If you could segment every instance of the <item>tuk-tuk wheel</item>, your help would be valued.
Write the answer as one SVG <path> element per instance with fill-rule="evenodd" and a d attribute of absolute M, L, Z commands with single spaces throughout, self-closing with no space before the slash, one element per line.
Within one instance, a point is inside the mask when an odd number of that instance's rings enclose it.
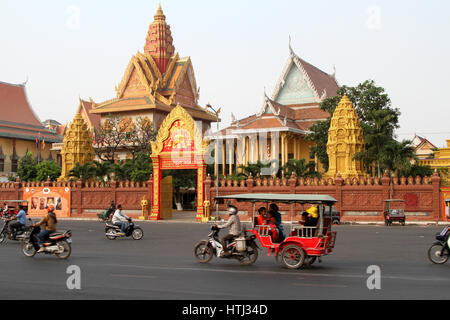
<path fill-rule="evenodd" d="M 282 250 L 281 255 L 281 260 L 286 267 L 290 269 L 298 269 L 302 267 L 304 263 L 305 259 L 305 254 L 304 250 L 300 247 L 296 245 L 288 245 Z"/>

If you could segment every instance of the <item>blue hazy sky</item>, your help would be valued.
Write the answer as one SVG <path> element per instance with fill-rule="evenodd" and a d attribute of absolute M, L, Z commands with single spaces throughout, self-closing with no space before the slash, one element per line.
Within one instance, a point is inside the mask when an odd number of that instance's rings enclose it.
<path fill-rule="evenodd" d="M 302 58 L 330 74 L 336 64 L 338 83 L 352 86 L 371 78 L 386 89 L 394 105 L 402 112 L 398 134 L 399 139 L 412 138 L 414 133 L 422 134 L 440 148 L 450 136 L 449 88 L 450 66 L 450 1 L 364 1 L 236 0 L 220 1 L 212 0 L 120 1 L 102 0 L 88 1 L 62 0 L 20 1 L 0 0 L 1 49 L 0 54 L 0 82 L 23 83 L 28 77 L 27 89 L 29 100 L 41 120 L 51 118 L 63 123 L 72 119 L 80 97 L 98 102 L 115 97 L 114 87 L 119 83 L 131 56 L 143 48 L 147 31 L 160 1 L 171 28 L 177 52 L 192 59 L 200 92 L 200 105 L 208 103 L 222 108 L 222 126 L 229 124 L 232 111 L 239 119 L 261 109 L 264 89 L 271 95 L 288 57 L 288 40 L 290 34 L 294 51 Z"/>

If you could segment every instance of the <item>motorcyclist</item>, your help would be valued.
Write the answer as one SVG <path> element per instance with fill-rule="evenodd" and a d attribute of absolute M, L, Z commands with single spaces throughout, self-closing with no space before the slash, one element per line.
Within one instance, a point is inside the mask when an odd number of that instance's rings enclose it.
<path fill-rule="evenodd" d="M 238 214 L 238 209 L 234 206 L 229 206 L 227 210 L 229 214 L 229 218 L 228 222 L 222 225 L 220 225 L 216 226 L 220 229 L 229 228 L 229 233 L 222 238 L 221 242 L 224 250 L 224 254 L 227 255 L 229 254 L 227 246 L 227 242 L 234 239 L 234 238 L 239 236 L 241 233 L 241 225 L 240 220 L 237 214 Z"/>
<path fill-rule="evenodd" d="M 117 209 L 114 214 L 112 218 L 112 223 L 117 226 L 121 228 L 121 232 L 120 234 L 121 236 L 125 236 L 125 231 L 128 226 L 128 222 L 130 219 L 129 217 L 122 213 L 122 207 L 120 203 L 118 206 L 117 204 Z"/>
<path fill-rule="evenodd" d="M 12 239 L 15 239 L 15 237 L 17 230 L 25 226 L 26 224 L 26 213 L 23 205 L 19 205 L 19 213 L 15 216 L 13 216 L 9 219 L 7 220 L 12 221 L 9 225 L 9 229 Z"/>
<path fill-rule="evenodd" d="M 37 252 L 37 253 L 41 253 L 45 250 L 43 244 L 46 239 L 51 233 L 56 232 L 56 226 L 58 222 L 56 215 L 54 211 L 55 209 L 53 205 L 51 205 L 47 207 L 47 213 L 41 221 L 37 223 L 32 225 L 32 227 L 37 227 L 43 225 L 44 229 L 44 230 L 40 232 L 37 236 L 38 244 L 40 248 Z"/>

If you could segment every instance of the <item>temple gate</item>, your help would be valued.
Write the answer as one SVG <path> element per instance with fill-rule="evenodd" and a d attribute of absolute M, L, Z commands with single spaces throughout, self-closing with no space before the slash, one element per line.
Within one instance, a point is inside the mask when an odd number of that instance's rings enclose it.
<path fill-rule="evenodd" d="M 203 157 L 206 145 L 203 140 L 201 130 L 197 127 L 193 118 L 188 114 L 186 110 L 179 105 L 177 105 L 163 122 L 158 131 L 158 134 L 155 142 L 151 142 L 152 147 L 153 173 L 153 204 L 150 220 L 159 220 L 163 218 L 161 214 L 162 205 L 161 196 L 161 188 L 162 170 L 193 169 L 197 170 L 197 221 L 202 221 L 204 214 L 204 181 L 206 177 L 206 164 Z M 172 203 L 172 198 L 169 202 Z"/>

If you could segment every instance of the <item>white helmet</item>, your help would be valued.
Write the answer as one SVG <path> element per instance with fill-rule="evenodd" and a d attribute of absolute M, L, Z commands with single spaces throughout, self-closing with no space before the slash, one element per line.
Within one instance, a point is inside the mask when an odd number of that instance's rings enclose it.
<path fill-rule="evenodd" d="M 232 215 L 236 215 L 238 213 L 238 209 L 234 206 L 229 206 L 227 210 L 228 214 Z"/>

